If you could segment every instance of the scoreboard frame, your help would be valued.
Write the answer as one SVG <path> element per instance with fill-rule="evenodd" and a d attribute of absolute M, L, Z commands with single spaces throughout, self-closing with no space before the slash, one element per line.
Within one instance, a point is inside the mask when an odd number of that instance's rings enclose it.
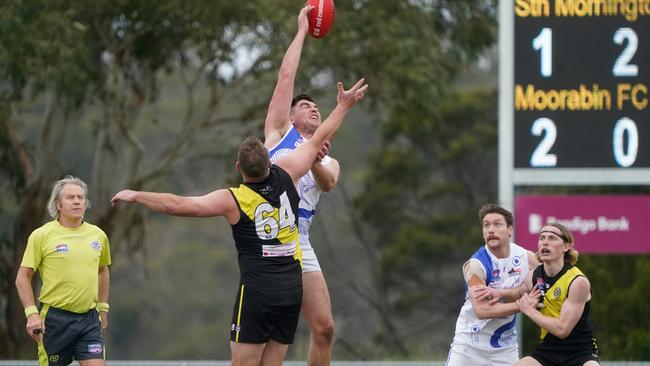
<path fill-rule="evenodd" d="M 583 0 L 501 0 L 499 5 L 499 197 L 504 205 L 512 207 L 514 185 L 650 185 L 650 110 L 648 106 L 650 79 L 650 30 L 650 15 L 643 13 L 646 9 L 637 9 L 636 17 L 632 22 L 633 14 L 595 14 L 585 7 L 574 7 L 594 2 Z M 564 6 L 561 16 L 555 16 L 555 6 Z"/>

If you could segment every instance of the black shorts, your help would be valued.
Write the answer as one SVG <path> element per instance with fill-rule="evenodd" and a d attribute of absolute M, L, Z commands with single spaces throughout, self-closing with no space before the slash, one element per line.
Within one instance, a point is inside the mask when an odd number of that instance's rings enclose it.
<path fill-rule="evenodd" d="M 231 342 L 259 344 L 265 343 L 272 339 L 283 344 L 289 344 L 293 343 L 300 313 L 302 298 L 302 286 L 284 289 L 255 288 L 240 284 L 235 303 L 231 327 Z"/>
<path fill-rule="evenodd" d="M 542 342 L 535 348 L 530 356 L 536 360 L 544 366 L 581 366 L 586 362 L 591 361 L 595 361 L 600 363 L 595 340 L 593 340 L 593 344 L 580 347 L 580 348 L 569 346 L 564 347 L 558 346 L 547 345 Z"/>
<path fill-rule="evenodd" d="M 45 329 L 43 342 L 39 344 L 39 364 L 51 366 L 66 365 L 71 364 L 73 357 L 77 360 L 104 359 L 104 341 L 100 326 L 99 313 L 94 309 L 82 314 L 75 313 L 60 309 L 46 306 L 40 315 L 44 317 Z"/>

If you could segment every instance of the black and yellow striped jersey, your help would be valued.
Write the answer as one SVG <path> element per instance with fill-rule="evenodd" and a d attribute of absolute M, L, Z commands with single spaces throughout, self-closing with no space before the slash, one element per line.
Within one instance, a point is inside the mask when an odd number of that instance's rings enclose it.
<path fill-rule="evenodd" d="M 298 232 L 298 211 L 299 197 L 291 177 L 280 167 L 272 165 L 269 176 L 263 181 L 254 183 L 243 183 L 238 187 L 229 189 L 238 205 L 240 212 L 240 221 L 232 227 L 238 253 L 241 283 L 249 286 L 271 288 L 284 288 L 302 285 L 302 271 L 301 267 L 302 253 L 300 248 Z"/>

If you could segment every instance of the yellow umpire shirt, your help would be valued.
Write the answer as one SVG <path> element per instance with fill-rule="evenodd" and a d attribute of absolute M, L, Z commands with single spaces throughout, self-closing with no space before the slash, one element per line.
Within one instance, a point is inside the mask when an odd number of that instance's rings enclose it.
<path fill-rule="evenodd" d="M 39 299 L 41 303 L 57 308 L 77 313 L 85 313 L 96 306 L 98 295 L 98 269 L 111 264 L 109 242 L 105 233 L 97 226 L 84 222 L 78 228 L 68 228 L 61 225 L 58 221 L 54 220 L 38 228 L 30 235 L 21 265 L 39 271 L 43 284 Z"/>

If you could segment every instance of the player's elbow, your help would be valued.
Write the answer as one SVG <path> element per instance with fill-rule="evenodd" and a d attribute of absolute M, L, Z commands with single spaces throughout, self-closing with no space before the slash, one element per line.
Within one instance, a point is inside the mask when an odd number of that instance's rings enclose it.
<path fill-rule="evenodd" d="M 31 283 L 31 279 L 27 273 L 27 272 L 20 268 L 16 276 L 15 283 L 16 288 L 20 289 L 26 285 Z"/>
<path fill-rule="evenodd" d="M 283 64 L 280 69 L 278 75 L 278 83 L 280 83 L 283 81 L 291 80 L 295 77 L 295 73 L 291 71 L 291 68 L 286 65 Z"/>
<path fill-rule="evenodd" d="M 178 206 L 174 204 L 162 204 L 160 208 L 160 213 L 162 213 L 168 215 L 175 215 L 178 211 Z"/>
<path fill-rule="evenodd" d="M 561 339 L 566 339 L 570 334 L 572 330 L 573 329 L 565 326 L 561 326 L 555 333 L 557 334 L 554 334 L 555 336 Z"/>
<path fill-rule="evenodd" d="M 328 179 L 326 180 L 320 184 L 319 183 L 320 189 L 324 192 L 328 192 L 332 190 L 335 186 L 336 185 L 336 181 L 333 179 Z"/>
<path fill-rule="evenodd" d="M 162 203 L 160 208 L 160 212 L 167 215 L 180 216 L 184 216 L 188 215 L 187 208 L 188 205 L 181 198 L 177 197 L 173 197 L 173 198 L 166 202 Z"/>

